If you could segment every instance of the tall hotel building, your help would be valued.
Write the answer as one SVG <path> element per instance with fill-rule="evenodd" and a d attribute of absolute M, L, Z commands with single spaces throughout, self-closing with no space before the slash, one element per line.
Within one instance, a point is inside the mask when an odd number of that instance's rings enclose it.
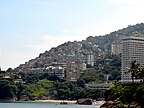
<path fill-rule="evenodd" d="M 121 73 L 121 80 L 131 80 L 131 73 L 128 72 L 128 70 L 130 67 L 131 60 L 132 61 L 136 60 L 136 63 L 139 63 L 142 68 L 144 65 L 144 38 L 142 37 L 128 37 L 123 39 L 122 40 L 122 58 Z"/>

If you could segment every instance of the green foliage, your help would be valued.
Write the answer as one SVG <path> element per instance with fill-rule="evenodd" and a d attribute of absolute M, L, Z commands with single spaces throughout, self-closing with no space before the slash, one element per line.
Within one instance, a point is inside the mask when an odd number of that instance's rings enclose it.
<path fill-rule="evenodd" d="M 113 69 L 115 70 L 111 71 L 111 75 L 110 80 L 120 80 L 120 75 L 121 75 L 119 70 Z"/>
<path fill-rule="evenodd" d="M 98 82 L 99 80 L 99 75 L 94 68 L 90 68 L 86 70 L 85 70 L 83 74 L 82 74 L 80 79 L 84 81 L 86 83 L 94 82 Z"/>
<path fill-rule="evenodd" d="M 12 82 L 8 80 L 2 79 L 0 81 L 0 99 L 13 98 L 15 97 L 17 93 L 17 89 L 16 85 Z"/>
<path fill-rule="evenodd" d="M 124 103 L 129 103 L 134 101 L 134 95 L 136 91 L 136 87 L 132 86 L 126 86 L 122 89 L 121 93 L 122 91 L 122 95 L 120 96 L 120 100 Z"/>
<path fill-rule="evenodd" d="M 81 79 L 77 80 L 76 84 L 77 82 L 77 86 L 82 87 L 84 88 L 85 86 L 85 80 Z"/>
<path fill-rule="evenodd" d="M 81 87 L 76 87 L 74 90 L 75 98 L 77 99 L 81 98 L 85 98 L 86 96 L 86 90 Z"/>
<path fill-rule="evenodd" d="M 71 82 L 67 82 L 59 83 L 60 82 L 55 83 L 55 89 L 57 92 L 58 93 L 54 94 L 58 99 L 69 99 L 74 100 L 82 98 L 90 98 L 95 99 L 101 96 L 101 91 L 96 89 L 88 89 L 81 86 L 82 85 L 77 83 L 81 83 L 82 80 L 79 81 L 75 83 Z"/>
<path fill-rule="evenodd" d="M 144 102 L 144 85 L 138 86 L 132 86 L 134 85 L 128 86 L 124 86 L 121 85 L 117 86 L 113 86 L 106 91 L 105 94 L 105 99 L 106 101 L 113 100 L 111 101 L 118 100 L 125 104 L 130 103 L 135 101 L 141 104 L 143 104 Z"/>
<path fill-rule="evenodd" d="M 49 94 L 49 89 L 51 89 L 53 85 L 53 82 L 51 81 L 49 81 L 45 79 L 41 80 L 40 80 L 35 84 L 30 84 L 26 85 L 25 92 L 28 96 L 32 97 L 36 97 L 41 98 L 43 96 L 48 96 Z"/>
<path fill-rule="evenodd" d="M 129 72 L 130 72 L 132 76 L 132 80 L 134 81 L 134 77 L 138 78 L 139 77 L 138 73 L 139 75 L 140 68 L 139 67 L 140 65 L 135 62 L 137 61 L 133 61 L 130 63 L 130 67 Z"/>
<path fill-rule="evenodd" d="M 20 100 L 20 98 L 23 94 L 24 96 L 25 85 L 21 83 L 17 83 L 16 85 L 18 89 L 17 94 L 17 99 Z"/>
<path fill-rule="evenodd" d="M 121 62 L 121 58 L 120 60 L 121 56 L 120 58 L 121 55 L 105 55 L 107 56 L 103 59 L 100 59 L 96 61 L 95 70 L 96 68 L 97 73 L 99 73 L 99 76 L 100 80 L 104 80 L 104 75 L 109 75 L 109 77 L 110 75 L 109 80 L 120 80 L 120 76 Z"/>
<path fill-rule="evenodd" d="M 140 104 L 144 104 L 144 86 L 142 86 L 138 87 L 138 88 L 134 95 L 135 99 L 135 101 L 140 103 Z M 144 106 L 144 105 L 143 105 L 143 106 Z"/>
<path fill-rule="evenodd" d="M 18 74 L 22 75 L 23 80 L 27 83 L 36 83 L 39 79 L 39 74 L 37 73 L 20 73 Z"/>
<path fill-rule="evenodd" d="M 106 102 L 107 101 L 112 100 L 112 101 L 116 99 L 118 97 L 115 97 L 115 91 L 116 89 L 115 88 L 117 87 L 113 86 L 112 87 L 105 91 L 104 95 L 105 97 Z"/>
<path fill-rule="evenodd" d="M 48 89 L 53 87 L 53 81 L 50 81 L 46 79 L 42 79 L 44 80 L 39 80 L 37 83 L 37 84 L 42 86 L 43 88 Z"/>
<path fill-rule="evenodd" d="M 140 104 L 140 105 L 144 107 L 144 87 L 143 83 L 136 85 L 138 84 L 134 84 L 134 77 L 137 78 L 142 78 L 143 80 L 144 76 L 144 68 L 140 68 L 139 66 L 140 65 L 135 62 L 137 61 L 132 61 L 130 65 L 129 73 L 130 71 L 132 75 L 133 84 L 132 82 L 132 85 L 125 85 L 121 86 L 123 85 L 114 86 L 109 89 L 105 92 L 105 99 L 106 101 L 111 100 L 118 100 L 122 102 L 124 104 L 128 104 L 132 102 L 136 102 Z"/>
<path fill-rule="evenodd" d="M 36 97 L 41 98 L 43 96 L 48 96 L 48 93 L 44 88 L 40 87 L 41 88 L 36 88 L 35 91 L 32 91 L 31 97 Z"/>
<path fill-rule="evenodd" d="M 106 81 L 106 80 L 105 76 L 107 75 L 109 76 L 109 80 L 120 80 L 121 71 L 120 73 L 121 65 L 121 58 L 120 60 L 121 56 L 120 58 L 121 55 L 106 55 L 106 57 L 102 59 L 98 59 L 96 62 L 95 66 L 90 68 L 87 68 L 87 71 L 86 69 L 82 75 L 81 73 L 81 78 L 79 79 L 84 80 L 85 83 L 97 83 Z"/>
<path fill-rule="evenodd" d="M 6 72 L 13 72 L 13 69 L 12 68 L 8 68 Z"/>
<path fill-rule="evenodd" d="M 144 68 L 140 68 L 139 77 L 139 78 L 144 79 Z"/>
<path fill-rule="evenodd" d="M 54 74 L 49 76 L 48 75 L 47 79 L 52 81 L 56 81 L 56 80 L 60 81 L 60 78 L 58 77 Z"/>

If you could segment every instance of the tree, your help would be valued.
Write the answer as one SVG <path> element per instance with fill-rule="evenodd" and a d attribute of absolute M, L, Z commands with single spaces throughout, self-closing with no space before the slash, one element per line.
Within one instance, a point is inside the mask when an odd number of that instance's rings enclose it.
<path fill-rule="evenodd" d="M 13 72 L 13 69 L 12 68 L 8 68 L 6 72 Z"/>
<path fill-rule="evenodd" d="M 24 93 L 25 88 L 24 84 L 20 83 L 17 83 L 16 85 L 18 89 L 17 92 L 17 98 L 19 101 L 22 94 L 23 96 L 23 91 Z"/>
<path fill-rule="evenodd" d="M 0 66 L 0 74 L 2 74 L 6 72 L 2 70 Z"/>
<path fill-rule="evenodd" d="M 85 81 L 82 79 L 78 79 L 80 80 L 77 80 L 76 84 L 77 82 L 77 86 L 84 88 L 85 86 Z"/>
<path fill-rule="evenodd" d="M 93 68 L 88 68 L 90 69 L 85 70 L 83 74 L 81 74 L 81 78 L 79 79 L 84 80 L 85 83 L 94 82 L 98 81 L 99 79 L 99 75 L 97 71 Z"/>
<path fill-rule="evenodd" d="M 137 78 L 138 78 L 140 70 L 139 66 L 140 65 L 135 62 L 137 61 L 133 61 L 130 63 L 130 67 L 129 72 L 131 73 L 132 77 L 132 85 L 134 82 L 134 77 Z"/>
<path fill-rule="evenodd" d="M 144 105 L 144 86 L 139 86 L 141 87 L 138 87 L 136 92 L 135 93 L 134 97 L 137 103 L 138 101 L 139 103 Z"/>
<path fill-rule="evenodd" d="M 56 80 L 60 81 L 60 79 L 57 75 L 53 74 L 51 75 L 50 75 L 46 78 L 51 81 L 56 81 Z"/>
<path fill-rule="evenodd" d="M 144 77 L 144 68 L 140 68 L 139 77 L 141 79 L 143 79 Z"/>
<path fill-rule="evenodd" d="M 122 101 L 124 103 L 130 103 L 134 101 L 134 95 L 136 91 L 137 87 L 135 86 L 124 86 L 121 92 L 120 101 Z"/>
<path fill-rule="evenodd" d="M 4 99 L 8 98 L 12 99 L 16 96 L 17 92 L 17 88 L 16 85 L 12 82 L 8 80 L 2 79 L 0 81 L 0 99 Z"/>

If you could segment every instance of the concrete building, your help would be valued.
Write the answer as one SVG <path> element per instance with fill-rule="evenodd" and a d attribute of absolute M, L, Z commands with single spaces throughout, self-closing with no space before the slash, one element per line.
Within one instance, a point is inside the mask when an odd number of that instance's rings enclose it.
<path fill-rule="evenodd" d="M 78 81 L 76 80 L 80 78 L 81 70 L 81 64 L 79 63 L 73 62 L 69 62 L 68 64 L 67 62 L 66 76 L 66 80 L 71 81 Z"/>
<path fill-rule="evenodd" d="M 55 75 L 61 79 L 65 79 L 66 75 L 64 74 L 66 74 L 66 70 L 67 64 L 65 63 L 61 63 L 53 62 L 53 63 L 45 65 L 46 67 L 43 71 L 44 73 L 48 73 L 50 75 Z"/>
<path fill-rule="evenodd" d="M 111 54 L 114 55 L 118 55 L 122 53 L 122 45 L 121 40 L 118 40 L 114 41 L 111 45 Z"/>
<path fill-rule="evenodd" d="M 83 62 L 81 65 L 81 70 L 82 72 L 87 69 L 86 66 L 85 62 L 84 64 Z"/>
<path fill-rule="evenodd" d="M 94 55 L 91 53 L 87 55 L 87 64 L 92 65 L 90 66 L 94 66 Z"/>
<path fill-rule="evenodd" d="M 58 66 L 56 67 L 50 66 L 48 67 L 47 67 L 45 71 L 50 75 L 56 75 L 58 78 L 63 79 L 65 78 L 65 68 Z"/>
<path fill-rule="evenodd" d="M 136 62 L 140 64 L 141 68 L 142 67 L 144 66 L 144 38 L 140 37 L 136 37 L 132 36 L 130 37 L 129 37 L 122 39 L 122 57 L 121 61 L 122 59 L 121 66 L 121 80 L 131 80 L 131 73 L 128 72 L 128 70 L 130 67 L 131 60 L 132 61 L 136 60 Z"/>

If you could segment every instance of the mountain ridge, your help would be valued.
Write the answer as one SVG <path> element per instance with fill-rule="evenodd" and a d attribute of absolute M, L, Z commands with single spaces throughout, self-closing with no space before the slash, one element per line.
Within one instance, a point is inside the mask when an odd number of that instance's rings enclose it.
<path fill-rule="evenodd" d="M 112 42 L 125 36 L 130 36 L 135 35 L 144 34 L 144 23 L 140 23 L 135 25 L 130 25 L 127 27 L 110 33 L 102 36 L 90 36 L 86 38 L 86 40 L 70 42 L 70 41 L 64 43 L 54 48 L 52 48 L 48 51 L 44 51 L 46 52 L 39 54 L 39 56 L 34 59 L 32 59 L 27 62 L 24 63 L 26 64 L 22 64 L 16 68 L 15 67 L 15 71 L 22 72 L 29 72 L 31 69 L 36 68 L 43 68 L 47 65 L 45 64 L 49 64 L 53 62 L 64 63 L 71 61 L 76 61 L 81 63 L 85 63 L 86 61 L 87 55 L 92 53 L 96 58 L 100 58 L 105 56 L 106 54 L 110 54 L 111 50 L 111 46 Z"/>

